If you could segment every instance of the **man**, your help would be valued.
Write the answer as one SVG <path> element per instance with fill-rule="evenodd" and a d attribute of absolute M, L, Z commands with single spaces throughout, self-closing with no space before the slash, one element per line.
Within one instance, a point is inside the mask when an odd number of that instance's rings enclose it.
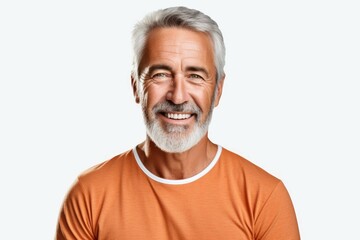
<path fill-rule="evenodd" d="M 145 141 L 134 148 L 90 169 L 80 176 L 66 197 L 59 218 L 56 239 L 154 239 L 159 240 L 172 239 L 242 239 L 281 240 L 300 239 L 294 208 L 285 187 L 281 181 L 245 159 L 210 141 L 208 137 L 208 128 L 213 110 L 219 103 L 224 81 L 225 48 L 221 32 L 213 20 L 199 11 L 182 7 L 176 7 L 159 10 L 150 14 L 137 24 L 133 32 L 134 55 L 132 78 L 132 83 L 135 99 L 142 107 L 147 133 Z"/>

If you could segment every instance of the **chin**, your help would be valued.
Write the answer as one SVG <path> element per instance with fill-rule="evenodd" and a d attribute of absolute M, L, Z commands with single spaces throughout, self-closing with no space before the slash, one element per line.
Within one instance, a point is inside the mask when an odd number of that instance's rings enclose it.
<path fill-rule="evenodd" d="M 207 131 L 207 127 L 206 129 L 200 127 L 196 127 L 189 132 L 190 129 L 183 129 L 185 127 L 175 126 L 177 130 L 182 130 L 180 131 L 174 131 L 176 129 L 171 129 L 172 131 L 166 131 L 157 123 L 147 125 L 147 131 L 148 135 L 158 148 L 165 152 L 174 153 L 179 153 L 184 152 L 190 149 L 196 145 L 205 135 Z M 184 133 L 184 131 L 187 132 L 189 133 Z"/>

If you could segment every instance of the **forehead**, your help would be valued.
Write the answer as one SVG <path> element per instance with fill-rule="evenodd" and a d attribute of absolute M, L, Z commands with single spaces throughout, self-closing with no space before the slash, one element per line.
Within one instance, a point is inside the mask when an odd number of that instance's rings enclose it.
<path fill-rule="evenodd" d="M 213 65 L 213 51 L 212 42 L 209 36 L 205 33 L 182 28 L 172 27 L 174 28 L 157 28 L 150 31 L 146 45 L 145 44 L 143 63 L 147 62 L 147 63 L 155 61 L 169 61 L 175 64 L 179 62 L 191 62 L 199 64 L 209 64 Z"/>

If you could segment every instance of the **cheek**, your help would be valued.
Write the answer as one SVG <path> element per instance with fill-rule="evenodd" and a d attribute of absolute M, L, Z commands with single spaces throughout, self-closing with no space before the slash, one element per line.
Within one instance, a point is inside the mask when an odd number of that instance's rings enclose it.
<path fill-rule="evenodd" d="M 156 85 L 149 85 L 144 87 L 144 95 L 146 98 L 147 104 L 147 108 L 151 108 L 156 104 L 160 102 L 165 100 L 166 93 L 167 91 L 163 88 L 160 87 Z"/>
<path fill-rule="evenodd" d="M 194 92 L 193 93 L 193 98 L 195 102 L 201 109 L 205 114 L 209 109 L 212 103 L 213 99 L 213 94 L 214 94 L 213 90 L 209 89 L 199 89 L 198 91 Z"/>

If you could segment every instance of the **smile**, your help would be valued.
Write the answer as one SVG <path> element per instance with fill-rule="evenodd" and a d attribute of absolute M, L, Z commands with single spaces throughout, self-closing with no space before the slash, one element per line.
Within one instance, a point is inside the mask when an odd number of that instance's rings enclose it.
<path fill-rule="evenodd" d="M 186 113 L 163 113 L 164 116 L 170 119 L 178 120 L 182 120 L 190 118 L 193 115 Z"/>

